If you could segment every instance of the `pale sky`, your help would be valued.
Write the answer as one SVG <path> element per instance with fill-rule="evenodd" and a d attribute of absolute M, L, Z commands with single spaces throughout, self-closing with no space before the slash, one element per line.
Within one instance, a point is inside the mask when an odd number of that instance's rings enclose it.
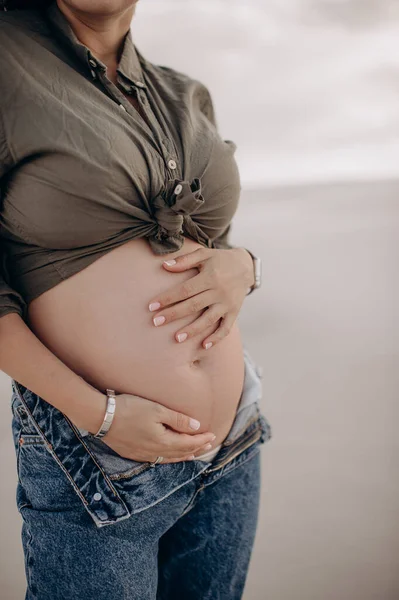
<path fill-rule="evenodd" d="M 349 179 L 389 178 L 396 175 L 399 138 L 398 96 L 399 84 L 399 1 L 390 0 L 139 0 L 132 27 L 135 41 L 142 53 L 151 61 L 178 69 L 200 79 L 210 87 L 221 132 L 224 138 L 234 140 L 238 147 L 236 155 L 240 167 L 243 184 L 249 187 L 273 183 Z"/>

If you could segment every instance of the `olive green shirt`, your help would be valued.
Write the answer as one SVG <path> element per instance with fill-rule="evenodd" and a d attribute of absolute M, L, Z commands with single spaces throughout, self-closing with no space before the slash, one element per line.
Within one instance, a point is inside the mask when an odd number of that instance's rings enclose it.
<path fill-rule="evenodd" d="M 209 248 L 231 248 L 228 239 L 232 219 L 237 209 L 241 188 L 238 168 L 234 155 L 237 146 L 232 140 L 223 140 L 218 132 L 213 104 L 208 88 L 201 82 L 169 67 L 152 64 L 143 57 L 133 42 L 130 29 L 125 36 L 118 65 L 118 86 L 108 79 L 106 67 L 77 37 L 55 1 L 45 10 L 15 10 L 0 13 L 0 317 L 15 311 L 26 321 L 28 303 L 50 288 L 78 272 L 109 251 L 133 238 L 146 237 L 154 253 L 161 255 L 180 249 L 186 236 Z M 137 97 L 145 120 L 120 90 Z"/>

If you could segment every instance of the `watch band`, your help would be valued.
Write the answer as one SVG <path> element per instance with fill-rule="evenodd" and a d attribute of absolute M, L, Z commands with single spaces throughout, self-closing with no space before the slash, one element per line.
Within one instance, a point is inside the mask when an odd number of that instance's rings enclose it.
<path fill-rule="evenodd" d="M 259 288 L 261 285 L 262 274 L 261 265 L 261 261 L 260 257 L 255 256 L 249 249 L 245 248 L 245 249 L 251 256 L 253 260 L 254 272 L 254 284 L 249 288 L 247 294 L 245 295 L 250 295 L 254 290 Z"/>
<path fill-rule="evenodd" d="M 100 428 L 96 434 L 94 434 L 94 438 L 100 438 L 104 437 L 109 430 L 111 426 L 114 417 L 116 406 L 116 402 L 115 391 L 107 388 L 106 390 L 107 398 L 107 405 L 105 414 L 103 422 Z"/>

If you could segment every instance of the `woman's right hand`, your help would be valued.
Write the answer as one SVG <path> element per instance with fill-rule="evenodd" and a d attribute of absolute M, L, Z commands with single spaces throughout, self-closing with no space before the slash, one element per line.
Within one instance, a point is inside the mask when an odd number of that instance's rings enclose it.
<path fill-rule="evenodd" d="M 206 446 L 216 438 L 212 432 L 195 433 L 195 428 L 190 426 L 190 416 L 170 409 L 159 403 L 134 395 L 122 393 L 116 396 L 116 408 L 113 421 L 109 430 L 102 439 L 108 446 L 124 458 L 140 462 L 154 462 L 159 455 L 163 457 L 162 463 L 175 462 L 193 459 L 196 453 L 201 454 L 211 449 Z"/>

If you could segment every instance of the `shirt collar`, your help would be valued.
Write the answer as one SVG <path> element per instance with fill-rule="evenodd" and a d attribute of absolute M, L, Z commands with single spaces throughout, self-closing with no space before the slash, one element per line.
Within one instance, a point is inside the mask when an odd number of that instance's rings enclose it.
<path fill-rule="evenodd" d="M 71 26 L 68 20 L 58 6 L 56 0 L 53 0 L 45 10 L 46 16 L 50 23 L 68 46 L 85 65 L 91 72 L 93 69 L 93 60 L 97 64 L 98 68 L 105 72 L 106 66 L 102 61 L 92 54 L 89 48 L 78 39 Z M 117 69 L 118 73 L 130 81 L 134 83 L 140 82 L 141 86 L 145 85 L 141 62 L 145 64 L 147 63 L 136 48 L 133 41 L 130 27 L 124 39 L 122 51 Z"/>

